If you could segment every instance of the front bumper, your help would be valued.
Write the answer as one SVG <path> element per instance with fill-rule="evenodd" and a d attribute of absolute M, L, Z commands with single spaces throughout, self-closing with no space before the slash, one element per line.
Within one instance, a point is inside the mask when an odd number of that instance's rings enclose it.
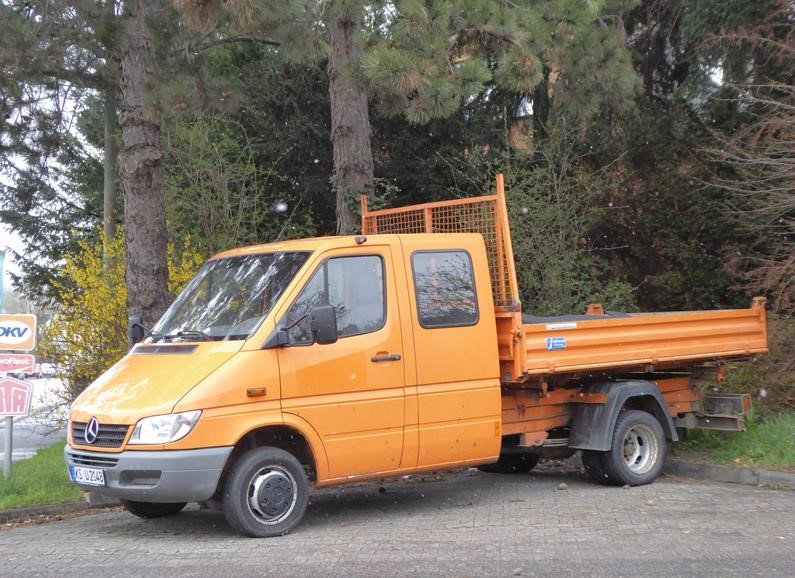
<path fill-rule="evenodd" d="M 233 448 L 227 447 L 172 451 L 125 451 L 118 453 L 93 452 L 78 450 L 66 445 L 64 452 L 68 467 L 77 466 L 103 469 L 105 478 L 105 486 L 77 484 L 80 488 L 135 501 L 158 502 L 197 502 L 209 500 L 215 492 L 226 461 Z"/>

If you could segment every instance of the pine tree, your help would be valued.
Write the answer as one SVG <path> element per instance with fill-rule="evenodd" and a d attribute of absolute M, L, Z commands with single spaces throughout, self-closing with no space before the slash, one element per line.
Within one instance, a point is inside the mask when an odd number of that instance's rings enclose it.
<path fill-rule="evenodd" d="M 337 233 L 342 234 L 352 233 L 357 227 L 354 207 L 360 194 L 371 194 L 373 187 L 373 165 L 370 141 L 370 126 L 367 95 L 362 85 L 352 76 L 360 57 L 359 36 L 365 12 L 363 3 L 335 0 L 317 5 L 298 1 L 280 3 L 276 6 L 242 1 L 224 2 L 200 0 L 176 0 L 175 4 L 185 10 L 194 21 L 209 27 L 213 22 L 227 25 L 243 32 L 242 38 L 275 46 L 272 55 L 277 53 L 289 60 L 316 63 L 325 58 L 329 85 L 329 98 L 334 175 L 333 181 L 336 194 Z M 372 5 L 371 9 L 378 10 L 378 6 Z"/>
<path fill-rule="evenodd" d="M 526 0 L 509 3 L 492 0 L 400 0 L 381 26 L 374 27 L 362 63 L 362 71 L 383 109 L 388 113 L 403 115 L 413 123 L 423 123 L 433 118 L 448 116 L 479 93 L 499 88 L 513 93 L 515 105 L 509 113 L 508 123 L 525 108 L 532 107 L 536 138 L 543 138 L 554 126 L 557 130 L 582 133 L 594 119 L 609 109 L 618 110 L 630 107 L 639 85 L 628 52 L 623 45 L 622 16 L 635 2 L 598 2 Z"/>
<path fill-rule="evenodd" d="M 102 205 L 95 192 L 84 206 L 76 205 L 85 199 L 64 189 L 69 172 L 91 157 L 71 128 L 75 119 L 97 93 L 104 95 L 105 121 L 105 190 L 110 198 L 115 147 L 111 146 L 114 137 L 116 92 L 121 95 L 120 130 L 123 144 L 119 174 L 124 193 L 128 305 L 132 314 L 141 315 L 145 324 L 153 324 L 164 311 L 168 300 L 166 288 L 166 234 L 160 166 L 159 115 L 150 96 L 155 48 L 149 28 L 155 14 L 161 22 L 169 22 L 164 3 L 134 0 L 105 2 L 42 0 L 34 2 L 5 2 L 0 7 L 11 34 L 3 37 L 2 84 L 9 95 L 3 99 L 2 152 L 3 171 L 14 184 L 3 188 L 3 198 L 15 209 L 1 214 L 4 219 L 21 232 L 33 248 L 43 239 L 42 226 L 55 225 L 72 245 L 52 245 L 48 238 L 50 264 L 65 257 L 58 250 L 74 248 L 73 228 L 82 227 L 88 236 L 93 224 L 104 219 L 109 232 L 114 219 L 111 215 L 99 216 Z M 31 264 L 26 274 L 42 284 L 49 284 L 48 273 L 40 264 Z M 115 204 L 108 198 L 108 211 Z M 57 205 L 70 209 L 64 214 Z"/>
<path fill-rule="evenodd" d="M 27 247 L 26 258 L 22 262 L 26 291 L 45 299 L 55 273 L 49 265 L 76 249 L 75 240 L 93 233 L 92 224 L 102 219 L 101 170 L 80 138 L 75 137 L 74 125 L 81 123 L 81 112 L 90 100 L 102 106 L 95 95 L 103 95 L 109 100 L 107 121 L 115 126 L 116 70 L 111 59 L 117 37 L 112 2 L 66 2 L 54 0 L 6 1 L 0 4 L 0 16 L 4 24 L 4 33 L 0 37 L 0 144 L 0 170 L 5 178 L 0 187 L 3 208 L 0 218 L 20 234 Z M 114 191 L 115 155 L 111 147 L 106 147 L 103 162 L 109 181 L 105 186 L 110 201 Z M 115 223 L 115 202 L 109 202 L 105 219 L 109 227 Z"/>

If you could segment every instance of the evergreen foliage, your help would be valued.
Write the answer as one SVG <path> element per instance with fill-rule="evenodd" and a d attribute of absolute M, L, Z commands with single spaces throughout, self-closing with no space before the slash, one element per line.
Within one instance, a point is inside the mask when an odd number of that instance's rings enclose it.
<path fill-rule="evenodd" d="M 622 34 L 614 24 L 632 3 L 581 2 L 577 0 L 551 2 L 532 0 L 510 3 L 487 0 L 428 1 L 422 0 L 403 0 L 395 3 L 384 24 L 373 30 L 362 60 L 362 71 L 386 113 L 403 115 L 412 123 L 424 123 L 433 118 L 447 118 L 463 103 L 494 84 L 531 101 L 536 90 L 543 89 L 545 98 L 551 99 L 551 110 L 541 119 L 548 132 L 555 127 L 563 131 L 584 131 L 598 114 L 610 110 L 625 110 L 630 106 L 639 84 L 629 54 L 622 45 Z"/>
<path fill-rule="evenodd" d="M 165 133 L 165 184 L 166 203 L 171 239 L 194 238 L 201 252 L 208 256 L 232 247 L 262 243 L 275 240 L 283 226 L 287 226 L 283 238 L 300 237 L 312 232 L 311 211 L 303 211 L 287 224 L 288 215 L 278 215 L 272 208 L 279 202 L 287 203 L 288 214 L 301 199 L 290 194 L 289 180 L 277 174 L 275 167 L 279 157 L 267 168 L 256 163 L 253 144 L 243 127 L 220 116 L 177 118 Z"/>
<path fill-rule="evenodd" d="M 564 142 L 551 141 L 535 161 L 506 150 L 493 150 L 486 153 L 476 152 L 463 162 L 451 163 L 450 167 L 459 183 L 458 194 L 464 196 L 483 194 L 490 189 L 496 172 L 504 172 L 512 240 L 523 312 L 541 315 L 560 315 L 585 312 L 589 303 L 601 303 L 607 310 L 637 310 L 633 286 L 612 274 L 609 248 L 598 246 L 608 202 L 618 185 L 607 170 L 594 170 Z"/>
<path fill-rule="evenodd" d="M 525 310 L 543 314 L 580 312 L 589 301 L 602 301 L 607 307 L 664 310 L 746 306 L 752 294 L 766 294 L 784 316 L 794 312 L 792 147 L 794 67 L 792 5 L 784 0 L 602 0 L 588 1 L 405 0 L 364 4 L 355 0 L 263 3 L 240 0 L 154 2 L 158 12 L 148 23 L 154 61 L 143 109 L 160 128 L 169 242 L 179 245 L 188 235 L 202 257 L 234 245 L 267 242 L 279 234 L 288 216 L 271 212 L 275 200 L 297 209 L 283 237 L 334 233 L 342 213 L 349 229 L 357 223 L 353 206 L 360 191 L 370 193 L 382 205 L 415 203 L 488 192 L 495 172 L 505 172 Z M 117 55 L 128 3 L 3 0 L 0 5 L 4 29 L 0 42 L 0 216 L 25 242 L 22 276 L 26 294 L 58 304 L 70 282 L 64 265 L 96 242 L 102 210 L 104 109 L 108 87 L 119 85 Z M 203 27 L 189 26 L 185 14 Z"/>

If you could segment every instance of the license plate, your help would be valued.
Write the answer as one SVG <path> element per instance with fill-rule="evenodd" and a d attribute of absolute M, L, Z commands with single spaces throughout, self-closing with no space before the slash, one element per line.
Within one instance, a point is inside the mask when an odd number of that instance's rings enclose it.
<path fill-rule="evenodd" d="M 77 466 L 70 466 L 70 476 L 73 482 L 80 484 L 96 486 L 105 486 L 105 480 L 104 471 L 101 469 L 89 468 Z"/>

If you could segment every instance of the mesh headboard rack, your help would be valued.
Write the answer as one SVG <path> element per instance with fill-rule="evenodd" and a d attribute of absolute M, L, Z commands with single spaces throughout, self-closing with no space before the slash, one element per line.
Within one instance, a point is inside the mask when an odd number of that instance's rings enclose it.
<path fill-rule="evenodd" d="M 503 175 L 498 174 L 496 180 L 496 192 L 492 195 L 429 203 L 398 208 L 369 211 L 366 195 L 361 197 L 362 211 L 362 234 L 462 233 L 467 232 L 481 233 L 485 241 L 495 306 L 497 311 L 510 312 L 520 311 L 520 306 L 505 198 Z"/>

